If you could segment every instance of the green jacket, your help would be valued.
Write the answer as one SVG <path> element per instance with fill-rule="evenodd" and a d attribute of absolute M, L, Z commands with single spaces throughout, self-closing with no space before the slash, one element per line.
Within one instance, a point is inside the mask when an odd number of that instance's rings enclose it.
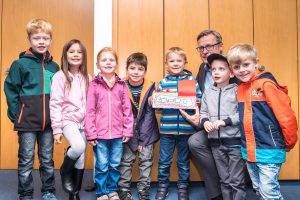
<path fill-rule="evenodd" d="M 38 58 L 30 49 L 25 52 L 20 53 L 19 58 L 13 62 L 10 68 L 9 73 L 4 82 L 4 90 L 7 99 L 8 111 L 7 111 L 9 119 L 14 123 L 14 129 L 17 131 L 42 131 L 51 127 L 50 114 L 49 108 L 50 90 L 51 80 L 55 72 L 59 71 L 59 66 L 52 60 L 52 56 L 47 52 L 43 58 Z"/>

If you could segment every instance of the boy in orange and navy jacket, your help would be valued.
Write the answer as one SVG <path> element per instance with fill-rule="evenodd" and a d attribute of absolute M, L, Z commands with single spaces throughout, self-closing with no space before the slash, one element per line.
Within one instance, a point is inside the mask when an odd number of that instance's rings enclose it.
<path fill-rule="evenodd" d="M 290 105 L 291 101 L 287 93 L 287 88 L 280 86 L 272 74 L 268 72 L 261 72 L 256 74 L 256 69 L 258 66 L 258 61 L 256 53 L 256 49 L 252 46 L 247 44 L 238 44 L 230 48 L 228 55 L 228 60 L 232 68 L 234 74 L 241 82 L 238 88 L 237 96 L 238 100 L 239 115 L 241 124 L 242 140 L 242 156 L 247 162 L 247 167 L 252 181 L 253 187 L 261 199 L 283 199 L 280 190 L 278 179 L 279 172 L 282 164 L 286 161 L 286 152 L 293 148 L 297 141 L 297 123 L 295 115 Z"/>

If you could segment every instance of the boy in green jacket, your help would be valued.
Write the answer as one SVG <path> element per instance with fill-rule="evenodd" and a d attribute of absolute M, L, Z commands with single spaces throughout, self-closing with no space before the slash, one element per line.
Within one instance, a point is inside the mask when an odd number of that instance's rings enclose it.
<path fill-rule="evenodd" d="M 52 27 L 50 23 L 44 20 L 38 19 L 33 19 L 27 25 L 27 29 L 28 39 L 31 46 L 27 51 L 21 53 L 18 60 L 15 60 L 10 67 L 9 73 L 5 80 L 4 89 L 6 95 L 8 108 L 8 117 L 14 124 L 14 130 L 18 132 L 18 140 L 19 144 L 18 155 L 18 192 L 20 200 L 29 200 L 33 199 L 33 183 L 32 172 L 34 160 L 35 144 L 37 141 L 40 167 L 39 167 L 42 185 L 41 189 L 43 196 L 43 200 L 56 200 L 54 184 L 54 172 L 53 151 L 53 136 L 50 122 L 49 99 L 51 79 L 55 72 L 59 71 L 59 67 L 52 59 L 52 57 L 48 51 L 52 40 Z"/>

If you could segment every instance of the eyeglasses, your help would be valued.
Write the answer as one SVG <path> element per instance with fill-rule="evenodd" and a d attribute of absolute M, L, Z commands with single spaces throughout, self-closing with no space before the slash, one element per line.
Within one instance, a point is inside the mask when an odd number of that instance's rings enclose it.
<path fill-rule="evenodd" d="M 196 48 L 197 51 L 203 53 L 205 49 L 207 49 L 205 50 L 209 52 L 214 49 L 215 46 L 220 44 L 222 42 L 218 42 L 218 43 L 211 45 L 204 46 L 200 46 Z"/>

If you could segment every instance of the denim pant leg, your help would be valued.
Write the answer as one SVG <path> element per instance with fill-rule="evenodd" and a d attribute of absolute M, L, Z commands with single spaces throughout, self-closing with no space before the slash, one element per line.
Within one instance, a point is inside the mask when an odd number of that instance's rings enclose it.
<path fill-rule="evenodd" d="M 133 163 L 136 157 L 136 152 L 132 152 L 128 144 L 125 143 L 123 146 L 123 154 L 120 165 L 120 179 L 118 183 L 120 190 L 124 191 L 128 191 L 130 190 L 132 174 L 132 169 Z"/>
<path fill-rule="evenodd" d="M 160 149 L 158 167 L 158 180 L 159 182 L 168 183 L 169 181 L 170 172 L 170 168 L 172 163 L 173 158 L 173 154 L 176 142 L 175 139 L 174 135 L 168 134 L 161 134 L 160 137 Z"/>
<path fill-rule="evenodd" d="M 108 194 L 106 183 L 107 183 L 108 172 L 109 158 L 109 140 L 104 140 L 100 139 L 96 141 L 99 143 L 93 147 L 95 158 L 95 168 L 94 166 L 95 171 L 95 175 L 94 175 L 96 186 L 96 195 L 99 196 L 103 195 Z"/>
<path fill-rule="evenodd" d="M 139 168 L 140 172 L 138 180 L 137 188 L 138 190 L 142 190 L 146 187 L 150 187 L 151 177 L 150 178 L 151 173 L 151 169 L 153 164 L 153 144 L 152 144 L 145 146 L 142 152 L 139 153 Z"/>
<path fill-rule="evenodd" d="M 254 190 L 259 191 L 260 198 L 264 200 L 270 199 L 275 200 L 282 200 L 284 199 L 281 194 L 278 179 L 279 172 L 281 168 L 281 164 L 275 164 L 257 163 L 253 163 L 247 162 L 247 167 L 250 175 L 251 181 L 252 179 Z M 258 190 L 256 188 L 258 186 Z M 253 179 L 251 178 L 254 177 Z"/>
<path fill-rule="evenodd" d="M 46 130 L 42 132 L 39 132 L 37 137 L 38 149 L 38 154 L 40 165 L 39 170 L 42 183 L 42 190 L 41 188 L 42 193 L 49 192 L 55 192 L 55 188 L 54 187 L 55 183 L 54 172 L 53 149 L 53 143 L 54 145 L 53 138 L 53 134 L 52 130 Z"/>
<path fill-rule="evenodd" d="M 177 182 L 177 184 L 188 184 L 190 175 L 190 166 L 189 151 L 188 140 L 190 136 L 191 135 L 178 135 L 177 137 L 176 135 L 177 145 L 177 165 L 179 178 Z"/>
<path fill-rule="evenodd" d="M 120 176 L 120 164 L 122 156 L 123 150 L 123 146 L 121 137 L 116 139 L 111 139 L 110 142 L 110 148 L 109 163 L 108 182 L 108 192 L 110 193 L 118 191 L 118 183 Z"/>
<path fill-rule="evenodd" d="M 32 172 L 34 160 L 34 152 L 37 134 L 37 132 L 23 132 L 19 131 L 18 134 L 18 141 L 19 145 L 18 154 L 18 193 L 20 197 L 31 196 L 33 195 L 33 183 Z"/>

